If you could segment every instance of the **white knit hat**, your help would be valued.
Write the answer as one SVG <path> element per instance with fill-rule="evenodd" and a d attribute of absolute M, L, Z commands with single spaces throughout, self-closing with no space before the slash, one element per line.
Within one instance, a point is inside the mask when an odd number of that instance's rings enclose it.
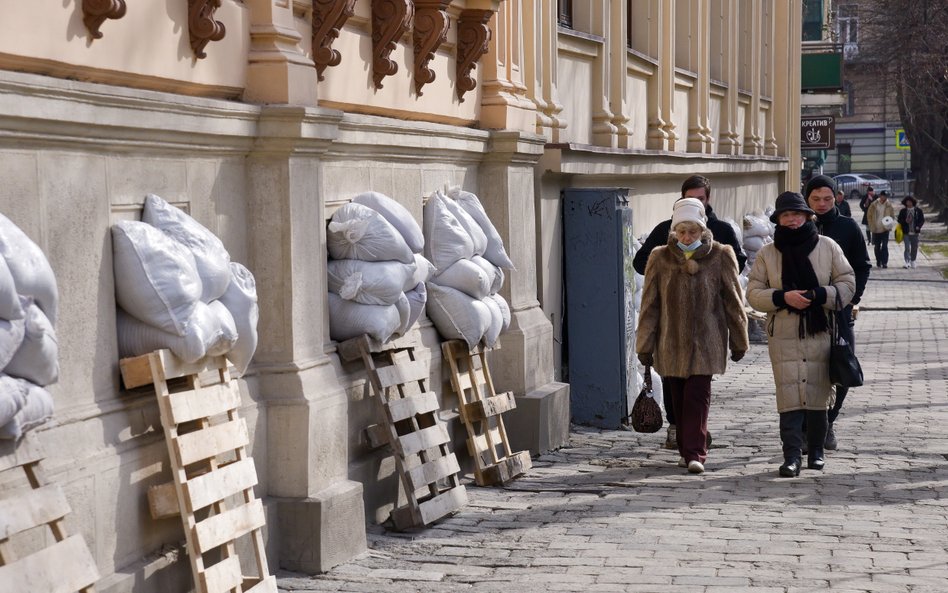
<path fill-rule="evenodd" d="M 675 202 L 673 209 L 673 214 L 671 224 L 671 230 L 674 230 L 677 224 L 683 222 L 693 222 L 699 225 L 702 229 L 706 229 L 706 217 L 704 204 L 699 200 L 695 198 L 682 198 Z"/>

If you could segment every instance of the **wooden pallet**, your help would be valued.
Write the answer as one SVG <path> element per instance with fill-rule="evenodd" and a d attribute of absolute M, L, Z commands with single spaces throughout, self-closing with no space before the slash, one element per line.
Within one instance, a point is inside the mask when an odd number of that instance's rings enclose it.
<path fill-rule="evenodd" d="M 122 360 L 120 365 L 126 389 L 153 384 L 159 401 L 160 414 L 170 457 L 177 511 L 161 493 L 170 493 L 172 485 L 154 488 L 149 494 L 153 515 L 166 516 L 180 513 L 197 593 L 277 593 L 276 578 L 269 573 L 262 530 L 265 525 L 264 509 L 260 500 L 254 498 L 253 487 L 258 481 L 253 459 L 246 452 L 249 436 L 245 420 L 237 414 L 241 404 L 239 392 L 230 379 L 225 359 L 221 357 L 208 358 L 193 364 L 183 363 L 166 349 L 146 355 Z M 235 543 L 244 536 L 251 539 L 256 576 L 244 576 Z"/>
<path fill-rule="evenodd" d="M 44 457 L 35 435 L 28 433 L 18 442 L 0 440 L 0 474 L 5 478 L 17 468 L 22 468 L 31 488 L 15 490 L 0 500 L 0 590 L 4 593 L 73 593 L 77 592 L 94 593 L 94 584 L 99 578 L 97 567 L 81 535 L 68 536 L 63 521 L 71 510 L 60 486 L 47 482 L 40 462 Z M 15 536 L 29 530 L 47 527 L 56 541 L 49 546 L 20 558 L 17 555 Z M 48 539 L 44 533 L 43 542 Z"/>
<path fill-rule="evenodd" d="M 475 482 L 482 486 L 506 483 L 528 471 L 533 466 L 529 451 L 512 452 L 509 443 L 502 416 L 503 412 L 517 407 L 512 392 L 496 393 L 489 371 L 485 349 L 479 346 L 471 351 L 465 342 L 456 339 L 442 343 L 443 356 L 450 368 L 452 386 L 458 396 L 460 416 L 468 432 L 468 449 L 475 462 Z"/>
<path fill-rule="evenodd" d="M 406 344 L 381 344 L 364 335 L 339 344 L 338 352 L 344 360 L 362 359 L 366 367 L 381 421 L 379 430 L 373 431 L 391 448 L 408 504 L 395 509 L 390 514 L 396 529 L 424 526 L 455 512 L 468 503 L 466 491 L 458 476 L 460 470 L 455 454 L 450 449 L 450 440 L 445 423 L 436 415 L 440 408 L 436 394 L 425 389 L 429 371 L 427 363 L 415 359 L 413 346 Z"/>

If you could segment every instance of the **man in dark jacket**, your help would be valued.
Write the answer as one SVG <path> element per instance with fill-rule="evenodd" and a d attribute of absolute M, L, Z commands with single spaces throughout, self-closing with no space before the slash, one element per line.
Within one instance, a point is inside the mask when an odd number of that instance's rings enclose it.
<path fill-rule="evenodd" d="M 839 212 L 842 216 L 852 217 L 851 207 L 847 200 L 845 199 L 845 195 L 843 191 L 838 189 L 836 193 L 836 206 Z"/>
<path fill-rule="evenodd" d="M 731 246 L 737 259 L 739 272 L 743 269 L 747 259 L 735 232 L 730 224 L 717 218 L 710 205 L 711 183 L 705 176 L 693 175 L 684 181 L 681 187 L 681 198 L 696 198 L 704 204 L 707 219 L 706 226 L 711 231 L 714 241 Z M 653 249 L 667 245 L 671 228 L 671 218 L 658 224 L 651 232 L 642 246 L 633 258 L 633 268 L 640 274 L 644 275 L 648 259 Z M 678 449 L 675 437 L 676 429 L 671 400 L 671 390 L 666 388 L 663 377 L 663 395 L 666 418 L 669 425 L 666 439 L 665 448 Z"/>
<path fill-rule="evenodd" d="M 836 191 L 836 183 L 832 178 L 821 175 L 810 180 L 805 187 L 805 193 L 808 205 L 817 213 L 817 227 L 821 235 L 831 238 L 838 243 L 855 273 L 856 281 L 856 291 L 851 303 L 845 307 L 842 313 L 846 323 L 839 331 L 854 346 L 852 309 L 854 304 L 858 304 L 865 289 L 869 277 L 871 266 L 862 230 L 854 219 L 841 215 L 835 201 Z M 828 415 L 829 425 L 824 448 L 835 451 L 837 444 L 833 424 L 838 416 L 849 388 L 837 386 L 835 403 Z"/>

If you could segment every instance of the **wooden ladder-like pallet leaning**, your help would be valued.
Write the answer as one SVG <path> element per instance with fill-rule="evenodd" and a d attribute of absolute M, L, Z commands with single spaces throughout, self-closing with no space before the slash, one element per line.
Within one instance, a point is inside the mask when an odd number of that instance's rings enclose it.
<path fill-rule="evenodd" d="M 442 350 L 451 372 L 451 384 L 458 396 L 460 416 L 467 429 L 469 451 L 475 462 L 475 482 L 481 486 L 507 483 L 533 467 L 529 451 L 512 452 L 501 413 L 517 407 L 512 392 L 496 394 L 487 363 L 485 349 L 480 346 L 471 351 L 465 342 L 456 339 L 442 343 Z"/>
<path fill-rule="evenodd" d="M 345 360 L 362 359 L 368 372 L 378 415 L 381 420 L 378 440 L 391 446 L 408 505 L 392 510 L 391 517 L 396 529 L 424 526 L 457 511 L 467 503 L 467 495 L 458 475 L 460 468 L 454 452 L 450 450 L 450 438 L 445 424 L 437 414 L 440 408 L 437 395 L 426 388 L 429 371 L 427 363 L 415 359 L 413 346 L 383 345 L 364 335 L 339 344 L 339 355 Z"/>
<path fill-rule="evenodd" d="M 48 484 L 41 466 L 43 455 L 35 435 L 28 433 L 17 443 L 10 441 L 0 441 L 0 476 L 21 467 L 30 485 L 29 489 L 15 490 L 7 497 L 0 499 L 0 590 L 4 593 L 95 593 L 94 584 L 99 577 L 97 568 L 81 534 L 68 536 L 62 520 L 72 511 L 59 484 Z M 55 541 L 50 546 L 18 559 L 12 538 L 18 534 L 43 526 L 49 527 Z"/>
<path fill-rule="evenodd" d="M 173 474 L 173 488 L 184 530 L 196 591 L 200 593 L 277 593 L 276 578 L 269 573 L 262 530 L 266 524 L 262 502 L 254 497 L 253 486 L 257 484 L 257 475 L 252 458 L 245 451 L 249 436 L 245 420 L 239 416 L 240 396 L 235 384 L 230 381 L 225 359 L 221 357 L 208 358 L 193 364 L 184 363 L 165 349 L 145 355 L 121 360 L 120 365 L 126 389 L 153 384 L 157 396 Z M 244 537 L 250 537 L 257 576 L 244 576 L 235 542 Z M 158 492 L 170 492 L 171 485 L 156 487 Z M 155 515 L 155 491 L 149 493 Z"/>

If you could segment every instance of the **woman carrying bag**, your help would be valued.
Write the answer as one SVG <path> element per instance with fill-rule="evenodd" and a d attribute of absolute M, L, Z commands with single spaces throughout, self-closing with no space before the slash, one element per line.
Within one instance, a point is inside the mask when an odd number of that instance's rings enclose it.
<path fill-rule="evenodd" d="M 671 399 L 677 424 L 676 439 L 680 455 L 679 466 L 695 474 L 703 473 L 707 454 L 707 423 L 710 404 L 712 375 L 725 372 L 729 347 L 732 361 L 739 361 L 748 349 L 747 318 L 743 307 L 736 255 L 730 247 L 713 241 L 711 232 L 707 228 L 704 204 L 694 198 L 682 198 L 675 203 L 667 244 L 651 252 L 646 268 L 636 343 L 638 358 L 646 367 L 653 366 L 671 392 Z"/>
<path fill-rule="evenodd" d="M 918 249 L 918 242 L 920 231 L 924 223 L 924 213 L 917 206 L 915 198 L 909 195 L 902 200 L 903 209 L 899 211 L 897 220 L 902 232 L 904 242 L 904 268 L 915 268 Z"/>
<path fill-rule="evenodd" d="M 824 466 L 823 448 L 827 427 L 827 410 L 834 394 L 829 374 L 829 362 L 832 339 L 831 315 L 829 311 L 848 304 L 855 293 L 855 274 L 838 244 L 828 237 L 820 236 L 813 220 L 815 214 L 799 193 L 785 192 L 777 198 L 771 221 L 777 224 L 774 241 L 760 250 L 749 278 L 747 293 L 749 305 L 767 314 L 768 348 L 776 386 L 776 400 L 784 461 L 778 470 L 781 477 L 799 476 L 805 435 L 808 451 L 808 468 L 822 470 Z"/>

